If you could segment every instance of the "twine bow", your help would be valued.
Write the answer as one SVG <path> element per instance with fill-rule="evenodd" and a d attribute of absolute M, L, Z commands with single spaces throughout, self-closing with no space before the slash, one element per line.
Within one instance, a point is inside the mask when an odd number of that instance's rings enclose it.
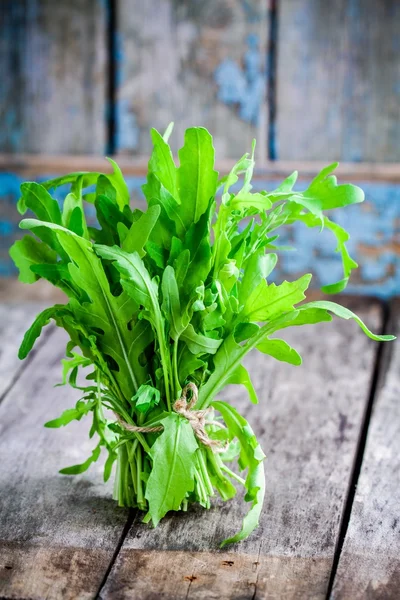
<path fill-rule="evenodd" d="M 210 448 L 217 453 L 225 452 L 227 444 L 221 445 L 220 441 L 211 439 L 205 429 L 206 425 L 215 425 L 219 427 L 223 427 L 218 421 L 206 421 L 206 415 L 212 411 L 211 407 L 200 410 L 193 410 L 198 398 L 198 388 L 194 383 L 190 382 L 184 387 L 180 398 L 176 400 L 173 406 L 174 411 L 186 418 L 192 427 L 195 435 L 202 444 Z M 129 424 L 116 413 L 114 413 L 119 424 L 127 431 L 135 433 L 150 433 L 163 431 L 163 426 L 137 426 Z M 191 390 L 192 396 L 189 402 L 186 397 Z"/>

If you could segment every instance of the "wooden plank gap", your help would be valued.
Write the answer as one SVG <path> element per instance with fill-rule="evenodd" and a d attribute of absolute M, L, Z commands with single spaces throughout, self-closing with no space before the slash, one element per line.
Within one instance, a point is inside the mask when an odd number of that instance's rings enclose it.
<path fill-rule="evenodd" d="M 355 453 L 353 466 L 350 477 L 348 490 L 344 504 L 336 547 L 335 549 L 331 572 L 326 595 L 326 600 L 330 600 L 337 571 L 351 516 L 357 486 L 361 471 L 366 445 L 368 432 L 382 368 L 383 364 L 384 348 L 385 342 L 378 342 L 373 372 L 372 374 L 369 394 L 363 418 Z M 388 302 L 381 301 L 382 323 L 379 334 L 383 335 L 388 333 L 388 327 L 390 320 L 390 311 Z"/>
<path fill-rule="evenodd" d="M 277 78 L 277 63 L 278 41 L 278 4 L 279 0 L 269 0 L 269 42 L 267 60 L 267 77 L 268 89 L 267 93 L 268 111 L 269 118 L 268 121 L 268 156 L 269 160 L 277 160 L 276 135 L 276 119 L 277 97 Z"/>
<path fill-rule="evenodd" d="M 107 88 L 106 126 L 106 133 L 107 137 L 106 144 L 106 150 L 107 154 L 114 154 L 116 151 L 116 129 L 117 109 L 116 105 L 117 99 L 117 63 L 118 59 L 117 54 L 117 37 L 118 33 L 117 18 L 117 0 L 107 0 L 107 10 L 106 14 L 107 18 L 106 25 L 107 53 Z"/>
<path fill-rule="evenodd" d="M 139 516 L 139 512 L 133 508 L 129 508 L 128 518 L 122 531 L 114 552 L 111 559 L 102 581 L 99 587 L 98 591 L 95 596 L 95 600 L 101 600 L 101 593 L 106 583 L 112 569 L 119 554 L 123 544 L 131 528 Z"/>
<path fill-rule="evenodd" d="M 35 347 L 31 351 L 28 356 L 23 362 L 12 378 L 10 382 L 0 396 L 0 405 L 6 398 L 15 385 L 19 380 L 26 369 L 32 361 L 38 352 L 44 345 L 55 330 L 56 326 L 51 324 L 42 334 L 40 338 L 36 343 Z"/>

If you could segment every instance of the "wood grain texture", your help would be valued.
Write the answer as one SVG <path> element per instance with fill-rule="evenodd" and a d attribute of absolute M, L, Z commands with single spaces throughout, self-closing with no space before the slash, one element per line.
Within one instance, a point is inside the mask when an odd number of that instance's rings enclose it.
<path fill-rule="evenodd" d="M 388 600 L 398 598 L 400 589 L 400 405 L 400 351 L 399 342 L 385 346 L 381 374 L 368 433 L 367 443 L 349 525 L 335 581 L 332 598 L 336 600 L 362 600 Z M 392 303 L 392 313 L 387 332 L 400 335 L 400 301 Z"/>
<path fill-rule="evenodd" d="M 265 65 L 268 29 L 267 20 L 267 3 L 262 0 L 249 0 L 245 2 L 235 2 L 231 0 L 188 2 L 181 0 L 126 0 L 118 4 L 118 43 L 117 135 L 116 148 L 121 153 L 146 154 L 150 151 L 149 130 L 153 126 L 163 131 L 170 121 L 175 121 L 175 130 L 171 137 L 171 143 L 175 152 L 183 143 L 183 132 L 186 127 L 196 125 L 207 127 L 213 133 L 218 158 L 239 157 L 251 149 L 251 139 L 257 136 L 259 155 L 265 159 L 267 143 L 265 79 Z"/>
<path fill-rule="evenodd" d="M 0 153 L 0 172 L 11 173 L 27 178 L 31 177 L 56 176 L 66 173 L 80 171 L 112 172 L 112 167 L 103 156 L 78 155 L 14 154 Z M 353 182 L 364 181 L 386 183 L 400 183 L 400 163 L 362 163 L 340 162 L 336 172 L 338 178 Z M 302 160 L 288 161 L 281 160 L 273 161 L 263 161 L 257 151 L 255 171 L 253 175 L 254 179 L 271 180 L 278 178 L 284 179 L 296 169 L 299 173 L 298 178 L 308 180 L 316 176 L 322 168 L 327 166 L 326 161 L 306 161 Z M 116 159 L 125 176 L 145 176 L 147 172 L 149 156 L 129 156 L 119 155 Z M 216 155 L 216 169 L 223 175 L 228 173 L 235 164 L 235 159 L 228 159 L 222 160 Z"/>
<path fill-rule="evenodd" d="M 32 360 L 0 406 L 0 597 L 36 600 L 83 599 L 94 598 L 111 559 L 127 518 L 126 511 L 117 507 L 111 497 L 113 485 L 103 483 L 100 463 L 83 476 L 69 477 L 56 473 L 60 468 L 81 462 L 88 457 L 95 444 L 88 436 L 89 422 L 75 423 L 59 430 L 45 429 L 42 424 L 51 418 L 56 417 L 66 408 L 73 406 L 77 399 L 77 392 L 68 388 L 51 386 L 60 381 L 61 371 L 60 360 L 64 354 L 66 336 L 59 330 L 54 332 Z"/>
<path fill-rule="evenodd" d="M 399 161 L 400 152 L 400 3 L 387 0 L 338 0 L 332 3 L 315 0 L 283 0 L 279 3 L 277 117 L 277 136 L 278 158 L 286 160 L 298 159 L 305 160 L 317 159 L 355 161 Z"/>
<path fill-rule="evenodd" d="M 104 600 L 117 600 L 130 598 L 175 600 L 186 599 L 228 600 L 260 598 L 267 599 L 320 599 L 325 598 L 342 509 L 361 421 L 369 389 L 370 377 L 377 348 L 348 322 L 336 322 L 291 331 L 286 337 L 305 357 L 302 370 L 254 354 L 246 360 L 260 397 L 260 406 L 251 406 L 241 389 L 233 387 L 225 394 L 243 413 L 255 429 L 267 456 L 265 465 L 267 484 L 266 500 L 259 529 L 246 541 L 227 550 L 218 551 L 218 543 L 239 528 L 244 509 L 242 498 L 226 503 L 217 502 L 211 511 L 195 508 L 186 513 L 167 516 L 155 531 L 140 523 L 139 515 L 133 525 L 100 596 Z M 366 303 L 357 310 L 375 330 L 380 327 L 381 313 L 376 303 Z"/>
<path fill-rule="evenodd" d="M 89 153 L 103 153 L 105 145 L 105 114 L 106 104 L 105 3 L 94 0 L 71 0 L 66 2 L 15 0 L 2 0 L 0 10 L 0 70 L 2 77 L 0 92 L 0 151 L 5 152 Z"/>
<path fill-rule="evenodd" d="M 24 333 L 33 321 L 35 317 L 45 306 L 38 302 L 33 303 L 0 302 L 0 338 L 1 342 L 0 347 L 0 401 L 13 382 L 23 370 L 24 366 L 17 356 L 19 347 L 22 341 Z"/>

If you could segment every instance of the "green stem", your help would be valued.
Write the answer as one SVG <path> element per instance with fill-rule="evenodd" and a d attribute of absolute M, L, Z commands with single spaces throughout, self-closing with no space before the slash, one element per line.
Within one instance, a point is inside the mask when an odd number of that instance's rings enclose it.
<path fill-rule="evenodd" d="M 175 391 L 174 398 L 179 398 L 181 392 L 181 388 L 179 380 L 178 369 L 178 362 L 177 358 L 178 354 L 178 339 L 174 341 L 173 352 L 173 371 L 175 382 Z"/>
<path fill-rule="evenodd" d="M 165 341 L 163 332 L 160 330 L 160 326 L 156 324 L 156 332 L 158 340 L 162 370 L 163 370 L 165 390 L 167 403 L 167 407 L 169 412 L 171 412 L 171 394 L 169 377 L 169 373 L 171 369 L 170 360 L 170 356 L 165 353 Z"/>
<path fill-rule="evenodd" d="M 195 470 L 195 475 L 197 483 L 198 489 L 199 500 L 200 504 L 201 504 L 206 507 L 209 508 L 209 500 L 208 496 L 202 476 L 202 473 L 196 469 Z"/>
<path fill-rule="evenodd" d="M 137 486 L 137 501 L 139 508 L 144 509 L 145 507 L 145 500 L 143 492 L 143 483 L 141 478 L 142 472 L 142 449 L 138 446 L 136 454 L 136 472 L 137 480 L 136 478 Z"/>
<path fill-rule="evenodd" d="M 215 495 L 214 494 L 214 490 L 209 476 L 207 467 L 206 460 L 203 453 L 204 452 L 201 448 L 198 454 L 199 464 L 203 476 L 203 480 L 209 496 Z"/>
<path fill-rule="evenodd" d="M 224 464 L 220 466 L 221 470 L 225 472 L 231 477 L 237 481 L 242 485 L 245 486 L 246 484 L 245 480 L 241 477 L 232 471 Z"/>

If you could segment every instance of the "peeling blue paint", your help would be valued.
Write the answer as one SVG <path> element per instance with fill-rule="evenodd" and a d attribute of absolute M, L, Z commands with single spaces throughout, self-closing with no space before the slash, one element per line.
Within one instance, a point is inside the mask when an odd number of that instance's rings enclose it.
<path fill-rule="evenodd" d="M 218 87 L 217 97 L 220 101 L 229 106 L 238 106 L 239 115 L 241 119 L 254 125 L 258 124 L 261 103 L 263 101 L 265 89 L 265 73 L 262 68 L 263 60 L 259 46 L 259 36 L 255 34 L 250 34 L 247 38 L 247 44 L 248 48 L 245 53 L 243 58 L 244 68 L 241 68 L 236 62 L 229 58 L 224 59 L 215 70 L 214 75 L 214 79 Z"/>

